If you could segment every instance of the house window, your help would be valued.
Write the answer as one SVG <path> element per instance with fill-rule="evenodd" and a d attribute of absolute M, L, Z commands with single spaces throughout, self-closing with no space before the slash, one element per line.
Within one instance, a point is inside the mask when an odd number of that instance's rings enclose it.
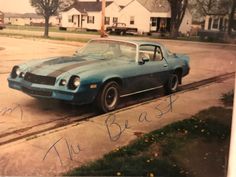
<path fill-rule="evenodd" d="M 94 23 L 94 16 L 88 16 L 87 19 L 87 23 L 95 24 Z"/>
<path fill-rule="evenodd" d="M 151 25 L 152 27 L 156 27 L 157 25 L 157 18 L 151 17 Z"/>
<path fill-rule="evenodd" d="M 73 22 L 73 15 L 69 15 L 71 16 L 68 16 L 68 22 L 71 23 Z"/>
<path fill-rule="evenodd" d="M 211 30 L 212 20 L 212 18 L 209 18 L 208 29 L 209 30 Z"/>
<path fill-rule="evenodd" d="M 135 16 L 131 16 L 130 19 L 130 24 L 133 25 L 134 25 L 135 22 L 134 17 Z"/>
<path fill-rule="evenodd" d="M 105 17 L 105 25 L 110 25 L 110 17 Z"/>
<path fill-rule="evenodd" d="M 113 17 L 113 23 L 117 23 L 118 22 L 118 18 L 117 17 Z"/>
<path fill-rule="evenodd" d="M 223 18 L 221 16 L 219 26 L 219 30 L 221 31 L 225 30 L 223 28 Z"/>
<path fill-rule="evenodd" d="M 217 29 L 218 29 L 218 23 L 219 19 L 217 18 L 213 20 L 213 24 L 212 28 Z"/>
<path fill-rule="evenodd" d="M 226 19 L 225 18 L 224 25 L 225 30 L 227 30 L 228 26 L 228 20 Z"/>

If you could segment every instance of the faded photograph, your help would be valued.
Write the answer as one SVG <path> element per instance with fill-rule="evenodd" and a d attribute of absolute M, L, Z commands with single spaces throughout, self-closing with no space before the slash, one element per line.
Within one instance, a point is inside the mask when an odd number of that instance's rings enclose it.
<path fill-rule="evenodd" d="M 160 177 L 235 177 L 236 151 L 236 113 L 234 109 L 235 72 L 236 68 L 236 0 L 7 0 L 0 0 L 0 176 L 137 176 Z"/>

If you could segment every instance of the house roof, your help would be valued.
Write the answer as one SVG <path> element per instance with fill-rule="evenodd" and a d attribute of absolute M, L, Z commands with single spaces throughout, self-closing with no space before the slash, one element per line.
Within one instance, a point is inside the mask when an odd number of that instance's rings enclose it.
<path fill-rule="evenodd" d="M 170 5 L 168 1 L 166 0 L 137 0 L 140 4 L 144 6 L 148 11 L 153 12 L 169 12 L 170 10 Z"/>
<path fill-rule="evenodd" d="M 102 3 L 101 1 L 91 2 L 87 2 L 85 1 L 83 2 L 78 1 L 69 9 L 74 8 L 81 12 L 81 13 L 92 12 L 100 12 L 102 9 Z M 113 2 L 111 1 L 107 1 L 106 3 L 106 7 L 110 5 Z"/>

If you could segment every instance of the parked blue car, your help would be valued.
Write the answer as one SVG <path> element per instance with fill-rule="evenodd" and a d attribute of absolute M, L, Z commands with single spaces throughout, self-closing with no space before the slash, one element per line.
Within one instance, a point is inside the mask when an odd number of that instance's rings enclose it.
<path fill-rule="evenodd" d="M 96 103 L 97 107 L 104 112 L 112 111 L 116 109 L 120 98 L 143 92 L 152 90 L 164 87 L 167 93 L 175 92 L 182 81 L 182 77 L 186 76 L 189 72 L 189 57 L 185 55 L 180 55 L 171 53 L 162 44 L 151 42 L 114 40 L 112 39 L 94 39 L 89 42 L 73 56 L 67 57 L 52 58 L 38 61 L 33 61 L 14 66 L 8 79 L 9 87 L 15 89 L 22 91 L 27 94 L 39 98 L 45 98 L 62 100 L 81 105 L 82 104 Z"/>

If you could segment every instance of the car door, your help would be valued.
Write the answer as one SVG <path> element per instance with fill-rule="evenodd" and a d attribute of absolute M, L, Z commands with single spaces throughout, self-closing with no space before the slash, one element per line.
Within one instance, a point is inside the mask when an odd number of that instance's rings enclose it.
<path fill-rule="evenodd" d="M 139 62 L 135 62 L 131 63 L 127 66 L 127 70 L 125 70 L 125 66 L 123 69 L 127 72 L 124 72 L 126 76 L 124 80 L 124 84 L 123 86 L 124 88 L 123 93 L 124 95 L 142 91 L 144 91 L 157 88 L 163 85 L 169 76 L 168 68 L 168 64 L 164 58 L 160 47 L 155 45 L 149 45 L 151 44 L 147 45 L 141 45 L 139 48 L 139 54 L 138 58 Z"/>
<path fill-rule="evenodd" d="M 149 88 L 153 88 L 161 86 L 166 82 L 169 77 L 169 70 L 167 61 L 164 59 L 162 51 L 159 45 L 143 45 L 141 46 L 140 47 L 140 51 L 147 51 L 149 54 L 149 61 L 142 65 L 143 68 L 146 72 L 147 77 L 148 75 L 148 86 Z M 142 61 L 142 58 L 141 59 Z"/>

